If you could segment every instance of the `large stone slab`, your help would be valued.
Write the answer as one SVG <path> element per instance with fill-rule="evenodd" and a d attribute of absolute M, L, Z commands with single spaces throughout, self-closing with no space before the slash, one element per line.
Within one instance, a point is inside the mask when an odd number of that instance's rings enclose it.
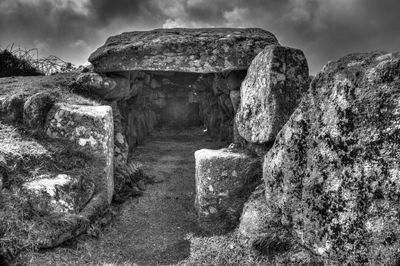
<path fill-rule="evenodd" d="M 327 64 L 312 82 L 309 92 L 278 135 L 273 147 L 266 156 L 263 168 L 267 202 L 275 217 L 271 222 L 290 230 L 297 241 L 323 258 L 330 265 L 397 265 L 400 260 L 400 163 L 400 53 L 389 54 L 376 52 L 368 54 L 351 54 L 337 61 Z"/>
<path fill-rule="evenodd" d="M 292 113 L 300 102 L 302 95 L 307 89 L 309 84 L 309 77 L 307 61 L 302 51 L 297 49 L 279 46 L 269 46 L 257 55 L 250 66 L 246 77 L 241 86 L 241 99 L 239 109 L 236 115 L 236 122 L 238 130 L 241 136 L 249 142 L 257 144 L 262 144 L 274 140 L 276 135 L 289 118 Z"/>
<path fill-rule="evenodd" d="M 113 176 L 114 146 L 114 135 L 113 114 L 111 106 L 88 106 L 63 104 L 57 103 L 50 111 L 47 118 L 46 127 L 46 131 L 47 135 L 53 138 L 66 139 L 86 149 L 91 152 L 102 161 L 103 168 L 99 170 L 99 175 L 96 184 L 96 191 L 103 193 L 109 204 L 113 196 L 114 182 Z"/>
<path fill-rule="evenodd" d="M 228 149 L 215 150 L 203 149 L 195 152 L 196 168 L 196 195 L 195 206 L 198 214 L 200 226 L 207 232 L 216 233 L 222 233 L 234 228 L 237 224 L 244 204 L 260 179 L 260 172 L 261 166 L 258 160 L 243 153 L 232 151 Z"/>
<path fill-rule="evenodd" d="M 254 57 L 268 45 L 279 44 L 275 36 L 271 33 L 261 29 L 253 28 L 246 29 L 224 28 L 192 29 L 181 29 L 158 29 L 150 31 L 140 31 L 128 32 L 108 38 L 105 44 L 90 55 L 89 60 L 94 66 L 96 72 L 110 72 L 136 70 L 171 71 L 205 73 L 247 69 Z"/>

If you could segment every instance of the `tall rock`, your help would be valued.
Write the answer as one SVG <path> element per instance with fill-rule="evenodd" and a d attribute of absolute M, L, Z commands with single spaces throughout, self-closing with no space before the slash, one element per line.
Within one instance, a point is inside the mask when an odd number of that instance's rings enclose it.
<path fill-rule="evenodd" d="M 250 66 L 246 77 L 241 86 L 241 99 L 239 110 L 236 115 L 236 124 L 240 135 L 250 143 L 261 144 L 273 141 L 276 135 L 286 122 L 299 103 L 303 93 L 307 90 L 309 83 L 309 77 L 307 61 L 302 51 L 297 49 L 273 45 L 267 47 L 259 54 L 255 58 Z"/>
<path fill-rule="evenodd" d="M 265 158 L 263 172 L 266 189 L 266 197 L 269 208 L 274 214 L 269 222 L 290 229 L 296 240 L 309 249 L 334 265 L 399 265 L 400 257 L 400 104 L 400 54 L 371 53 L 367 54 L 353 54 L 326 65 L 313 81 L 308 94 L 280 132 L 274 145 Z"/>

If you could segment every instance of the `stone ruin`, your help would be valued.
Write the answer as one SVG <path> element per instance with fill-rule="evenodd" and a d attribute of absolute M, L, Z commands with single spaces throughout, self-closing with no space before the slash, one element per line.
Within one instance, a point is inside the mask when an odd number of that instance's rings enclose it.
<path fill-rule="evenodd" d="M 195 204 L 201 228 L 210 233 L 224 233 L 238 227 L 237 234 L 249 240 L 252 247 L 272 257 L 282 265 L 398 265 L 400 260 L 399 202 L 400 112 L 400 55 L 387 53 L 353 54 L 326 65 L 310 84 L 306 58 L 300 50 L 281 46 L 273 34 L 260 29 L 165 29 L 146 32 L 130 32 L 109 38 L 106 43 L 90 56 L 95 72 L 82 73 L 76 81 L 81 89 L 102 99 L 106 105 L 98 108 L 55 104 L 47 116 L 45 128 L 50 137 L 70 139 L 94 152 L 105 167 L 94 192 L 99 200 L 83 211 L 89 211 L 111 201 L 113 186 L 112 176 L 126 163 L 128 152 L 143 142 L 146 136 L 158 125 L 184 126 L 204 126 L 210 136 L 233 144 L 222 150 L 200 150 L 195 152 L 196 166 L 196 197 Z M 68 185 L 68 177 L 59 176 L 55 185 Z M 35 114 L 26 123 L 36 126 Z M 25 189 L 38 189 L 38 184 L 28 184 Z M 83 123 L 92 131 L 78 130 Z M 20 114 L 8 111 L 12 117 Z"/>
<path fill-rule="evenodd" d="M 124 134 L 131 149 L 137 145 L 142 143 L 146 135 L 156 125 L 163 125 L 170 124 L 182 126 L 203 125 L 211 136 L 231 144 L 233 137 L 233 123 L 240 86 L 254 57 L 268 45 L 279 45 L 275 35 L 260 29 L 161 29 L 147 32 L 131 32 L 111 37 L 106 41 L 105 45 L 101 47 L 90 56 L 89 60 L 94 66 L 94 70 L 103 76 L 93 73 L 81 76 L 78 81 L 92 88 L 92 92 L 109 101 L 117 101 L 125 129 Z"/>

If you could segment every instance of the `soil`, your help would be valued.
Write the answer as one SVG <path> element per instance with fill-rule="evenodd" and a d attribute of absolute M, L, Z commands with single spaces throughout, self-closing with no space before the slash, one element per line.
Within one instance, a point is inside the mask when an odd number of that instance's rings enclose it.
<path fill-rule="evenodd" d="M 19 261 L 29 265 L 172 265 L 190 256 L 190 243 L 186 236 L 200 233 L 196 223 L 196 214 L 194 209 L 195 183 L 195 170 L 194 151 L 203 148 L 220 148 L 222 145 L 205 136 L 200 128 L 181 129 L 177 128 L 164 128 L 155 132 L 147 139 L 145 144 L 136 148 L 131 156 L 130 160 L 141 161 L 144 165 L 144 172 L 154 177 L 157 183 L 148 186 L 143 196 L 136 198 L 131 198 L 118 208 L 119 210 L 111 224 L 102 230 L 97 238 L 90 237 L 86 235 L 52 250 L 26 253 L 22 255 Z"/>

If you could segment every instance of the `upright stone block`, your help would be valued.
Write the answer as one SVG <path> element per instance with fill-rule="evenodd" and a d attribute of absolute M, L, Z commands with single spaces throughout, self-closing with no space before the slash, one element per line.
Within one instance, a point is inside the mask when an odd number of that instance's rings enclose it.
<path fill-rule="evenodd" d="M 196 168 L 196 196 L 195 205 L 198 215 L 200 227 L 208 232 L 215 233 L 223 233 L 237 225 L 244 204 L 260 179 L 260 174 L 261 166 L 258 160 L 243 153 L 232 151 L 228 149 L 215 150 L 203 149 L 195 152 Z"/>
<path fill-rule="evenodd" d="M 96 183 L 96 191 L 100 191 L 105 194 L 109 204 L 112 200 L 114 185 L 113 172 L 114 138 L 113 114 L 111 106 L 89 106 L 62 104 L 56 104 L 50 111 L 47 117 L 46 131 L 47 135 L 53 138 L 64 139 L 70 140 L 85 149 L 91 152 L 101 160 L 104 167 L 99 173 L 98 179 Z"/>
<path fill-rule="evenodd" d="M 255 57 L 250 66 L 246 77 L 241 86 L 241 99 L 239 109 L 236 116 L 236 122 L 238 130 L 241 136 L 251 143 L 261 144 L 273 141 L 278 132 L 287 121 L 292 113 L 298 105 L 309 84 L 309 73 L 306 58 L 301 50 L 285 47 L 272 45 L 267 47 Z"/>

